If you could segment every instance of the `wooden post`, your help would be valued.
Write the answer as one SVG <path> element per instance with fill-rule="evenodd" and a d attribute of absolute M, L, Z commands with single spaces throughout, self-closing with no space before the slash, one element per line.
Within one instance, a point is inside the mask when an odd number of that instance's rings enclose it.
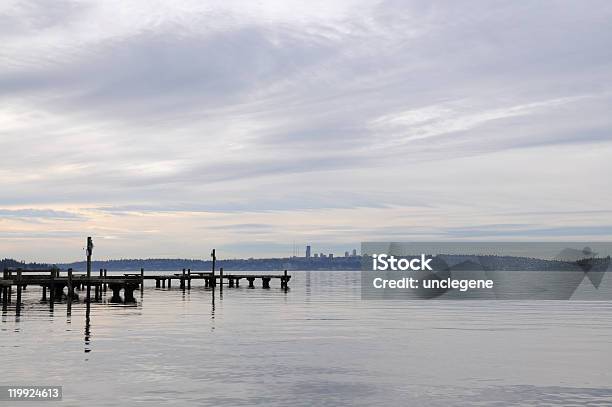
<path fill-rule="evenodd" d="M 68 288 L 67 309 L 67 315 L 71 315 L 71 310 L 73 295 L 72 273 L 72 268 L 68 268 Z"/>
<path fill-rule="evenodd" d="M 171 282 L 172 280 L 170 276 L 168 279 L 168 287 L 170 290 L 171 286 Z"/>
<path fill-rule="evenodd" d="M 221 266 L 220 271 L 219 279 L 220 287 L 220 291 L 224 290 L 223 289 L 223 269 Z"/>
<path fill-rule="evenodd" d="M 22 287 L 21 283 L 22 277 L 22 273 L 19 269 L 19 271 L 17 271 L 17 290 L 16 307 L 16 311 L 18 315 L 20 312 L 21 307 Z"/>
<path fill-rule="evenodd" d="M 287 270 L 284 270 L 284 275 L 281 281 L 281 286 L 282 288 L 287 289 L 288 287 L 288 283 Z"/>
<path fill-rule="evenodd" d="M 95 289 L 95 299 L 97 302 L 100 298 L 101 300 L 101 288 L 102 290 L 101 282 L 100 284 L 96 284 Z M 103 276 L 103 271 L 102 267 L 99 271 L 99 274 L 100 280 Z"/>
<path fill-rule="evenodd" d="M 9 271 L 8 274 L 8 279 L 11 280 L 11 282 L 9 286 L 8 287 L 8 302 L 9 304 L 12 302 L 12 272 Z"/>
<path fill-rule="evenodd" d="M 51 271 L 49 289 L 50 304 L 52 308 L 53 307 L 53 303 L 55 299 L 55 269 L 52 269 Z"/>
<path fill-rule="evenodd" d="M 184 267 L 182 270 L 182 274 L 180 282 L 180 288 L 184 290 L 185 288 L 185 274 L 186 270 Z"/>
<path fill-rule="evenodd" d="M 2 288 L 3 295 L 2 293 L 2 299 L 3 309 L 5 309 L 8 304 L 8 287 L 4 286 Z M 8 273 L 6 269 L 4 269 L 3 274 L 3 278 L 4 280 L 8 280 Z"/>
<path fill-rule="evenodd" d="M 103 285 L 103 291 L 106 292 L 107 290 L 108 283 L 107 285 L 106 281 Z M 107 277 L 107 269 L 104 269 L 104 272 L 103 274 L 105 281 Z"/>
<path fill-rule="evenodd" d="M 140 287 L 141 293 L 144 288 L 144 268 L 141 268 L 141 283 Z"/>
<path fill-rule="evenodd" d="M 212 258 L 212 276 L 211 283 L 213 287 L 216 285 L 215 271 L 216 255 L 216 249 L 213 249 L 211 254 Z"/>
<path fill-rule="evenodd" d="M 190 291 L 191 287 L 191 269 L 188 269 L 188 288 Z"/>
<path fill-rule="evenodd" d="M 165 288 L 166 279 L 164 277 L 162 280 L 162 288 Z"/>
<path fill-rule="evenodd" d="M 86 251 L 87 257 L 87 283 L 86 302 L 90 304 L 91 286 L 91 260 L 93 249 L 93 242 L 91 237 L 87 237 L 87 247 Z"/>

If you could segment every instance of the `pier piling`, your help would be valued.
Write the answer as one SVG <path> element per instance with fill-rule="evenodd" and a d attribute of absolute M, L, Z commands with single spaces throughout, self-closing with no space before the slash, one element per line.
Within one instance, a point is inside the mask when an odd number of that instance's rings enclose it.
<path fill-rule="evenodd" d="M 93 249 L 93 242 L 91 237 L 87 237 L 87 247 L 86 251 L 87 259 L 87 278 L 86 301 L 89 305 L 90 302 L 91 292 L 91 260 Z"/>
<path fill-rule="evenodd" d="M 22 273 L 21 271 L 17 271 L 17 288 L 16 307 L 16 311 L 18 315 L 20 313 L 22 296 Z"/>
<path fill-rule="evenodd" d="M 70 267 L 67 272 L 68 274 L 68 283 L 67 288 L 68 286 L 67 303 L 67 316 L 71 315 L 71 311 L 73 296 L 74 292 L 73 291 L 72 274 L 72 270 Z"/>

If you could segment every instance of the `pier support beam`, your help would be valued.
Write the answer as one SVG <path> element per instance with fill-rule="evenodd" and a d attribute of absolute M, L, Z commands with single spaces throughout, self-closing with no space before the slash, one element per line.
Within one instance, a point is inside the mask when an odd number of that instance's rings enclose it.
<path fill-rule="evenodd" d="M 109 288 L 112 290 L 113 294 L 110 300 L 110 302 L 117 303 L 121 303 L 122 301 L 120 294 L 122 287 L 120 284 L 109 284 Z"/>
<path fill-rule="evenodd" d="M 268 277 L 262 277 L 262 286 L 265 290 L 266 289 L 270 288 L 270 280 L 272 280 Z"/>
<path fill-rule="evenodd" d="M 133 294 L 138 285 L 126 284 L 124 287 L 124 302 L 127 303 L 134 303 L 137 301 L 136 300 Z"/>
<path fill-rule="evenodd" d="M 254 288 L 254 283 L 255 277 L 247 277 L 247 279 L 249 283 L 248 289 L 249 288 Z"/>
<path fill-rule="evenodd" d="M 156 283 L 156 288 L 160 288 L 160 279 L 156 279 L 155 281 Z"/>
<path fill-rule="evenodd" d="M 229 286 L 231 288 L 235 287 L 234 286 L 234 279 L 232 278 L 228 278 Z"/>
<path fill-rule="evenodd" d="M 64 290 L 65 285 L 62 283 L 56 283 L 54 284 L 53 297 L 54 301 L 60 301 L 65 297 Z"/>

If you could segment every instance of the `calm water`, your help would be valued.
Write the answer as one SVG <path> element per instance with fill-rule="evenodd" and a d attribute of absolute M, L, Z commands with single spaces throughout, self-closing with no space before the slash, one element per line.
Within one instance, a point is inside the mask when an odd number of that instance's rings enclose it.
<path fill-rule="evenodd" d="M 201 287 L 203 281 L 195 281 L 191 291 L 156 289 L 150 280 L 136 306 L 92 304 L 88 336 L 84 304 L 74 304 L 71 318 L 66 317 L 66 304 L 57 304 L 51 314 L 47 305 L 39 303 L 40 289 L 31 286 L 24 295 L 25 308 L 18 319 L 10 306 L 2 316 L 0 337 L 2 384 L 63 385 L 64 397 L 62 405 L 131 406 L 143 403 L 190 405 L 336 406 L 341 405 L 501 405 L 514 404 L 612 405 L 612 304 L 591 302 L 387 301 L 361 301 L 359 272 L 293 272 L 289 293 L 282 292 L 277 281 L 272 281 L 272 289 L 225 288 L 222 294 Z"/>

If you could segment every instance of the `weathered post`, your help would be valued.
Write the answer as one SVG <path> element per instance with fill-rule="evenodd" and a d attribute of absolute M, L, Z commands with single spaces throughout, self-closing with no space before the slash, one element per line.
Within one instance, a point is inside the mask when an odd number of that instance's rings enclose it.
<path fill-rule="evenodd" d="M 103 291 L 106 292 L 107 290 L 108 283 L 107 285 L 106 281 L 103 285 Z M 105 281 L 107 277 L 107 269 L 104 269 L 104 272 L 103 274 Z"/>
<path fill-rule="evenodd" d="M 269 277 L 262 277 L 262 288 L 268 289 L 269 287 L 270 289 L 270 282 L 271 278 Z"/>
<path fill-rule="evenodd" d="M 162 281 L 162 288 L 165 288 L 166 284 L 166 278 L 163 278 Z"/>
<path fill-rule="evenodd" d="M 216 249 L 213 249 L 211 254 L 212 258 L 212 278 L 211 283 L 213 287 L 216 285 L 215 272 L 216 254 Z"/>
<path fill-rule="evenodd" d="M 50 307 L 53 308 L 53 304 L 55 300 L 55 276 L 56 270 L 55 268 L 51 270 L 49 287 L 50 303 Z"/>
<path fill-rule="evenodd" d="M 281 282 L 281 287 L 285 289 L 285 291 L 288 287 L 288 281 L 287 270 L 284 270 L 284 274 L 282 279 Z"/>
<path fill-rule="evenodd" d="M 12 272 L 9 271 L 8 273 L 8 277 L 11 282 L 9 286 L 8 287 L 8 303 L 10 304 L 12 301 Z"/>
<path fill-rule="evenodd" d="M 7 307 L 8 303 L 8 288 L 7 286 L 3 286 L 2 289 L 3 294 L 2 295 L 2 299 L 3 309 L 5 309 Z M 4 280 L 8 280 L 8 273 L 6 269 L 4 269 L 3 274 L 3 278 Z"/>
<path fill-rule="evenodd" d="M 180 281 L 180 288 L 184 290 L 185 288 L 185 274 L 186 270 L 184 267 L 182 270 L 182 275 Z"/>
<path fill-rule="evenodd" d="M 95 301 L 98 301 L 100 298 L 101 300 L 101 288 L 102 290 L 101 283 L 95 285 Z M 103 276 L 103 270 L 102 267 L 99 271 L 99 275 L 100 279 L 101 280 Z"/>
<path fill-rule="evenodd" d="M 144 287 L 144 268 L 141 268 L 141 283 L 140 288 L 141 292 L 143 291 Z"/>
<path fill-rule="evenodd" d="M 220 288 L 220 292 L 222 292 L 223 288 L 223 269 L 221 266 L 220 271 L 219 280 Z"/>
<path fill-rule="evenodd" d="M 70 316 L 71 314 L 71 310 L 73 295 L 72 273 L 72 268 L 69 268 L 67 273 L 68 273 L 68 287 L 67 308 L 67 315 Z"/>
<path fill-rule="evenodd" d="M 187 283 L 188 281 L 188 287 L 187 287 L 189 291 L 191 288 L 191 269 L 188 269 L 188 278 Z"/>
<path fill-rule="evenodd" d="M 87 237 L 87 247 L 86 251 L 87 259 L 87 283 L 86 302 L 90 304 L 91 286 L 91 259 L 94 245 L 91 237 Z"/>
<path fill-rule="evenodd" d="M 17 270 L 17 288 L 16 309 L 16 313 L 19 314 L 21 308 L 22 286 L 21 281 L 22 283 L 22 274 L 21 270 Z"/>

